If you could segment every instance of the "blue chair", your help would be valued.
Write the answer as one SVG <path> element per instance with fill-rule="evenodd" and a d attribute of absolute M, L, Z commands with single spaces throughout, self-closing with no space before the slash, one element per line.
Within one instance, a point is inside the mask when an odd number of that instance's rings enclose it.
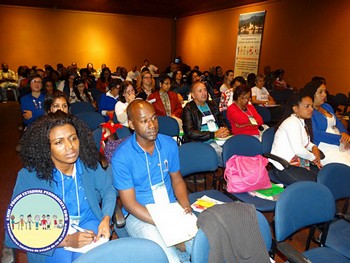
<path fill-rule="evenodd" d="M 167 135 L 172 137 L 176 137 L 176 140 L 178 144 L 179 146 L 181 142 L 179 135 L 180 130 L 179 127 L 178 123 L 174 118 L 167 116 L 157 116 L 158 121 L 158 125 L 159 133 L 162 134 Z"/>
<path fill-rule="evenodd" d="M 122 126 L 122 128 L 117 129 L 116 132 L 118 139 L 121 139 L 126 138 L 132 135 L 132 134 L 129 129 L 130 128 L 128 128 L 124 126 Z"/>
<path fill-rule="evenodd" d="M 166 254 L 160 246 L 154 242 L 150 240 L 138 238 L 123 238 L 119 239 L 113 240 L 97 247 L 84 254 L 74 261 L 74 263 L 93 263 L 97 262 L 110 263 L 150 263 L 148 262 L 157 263 L 167 263 L 168 261 Z"/>
<path fill-rule="evenodd" d="M 191 261 L 193 263 L 207 263 L 208 261 L 210 250 L 210 245 L 208 240 L 204 232 L 200 229 L 199 229 L 194 239 L 192 248 Z M 269 224 L 266 219 L 264 215 L 257 211 L 256 211 L 259 228 L 265 243 L 268 252 L 269 250 L 270 252 L 272 245 L 272 237 Z"/>
<path fill-rule="evenodd" d="M 262 118 L 263 119 L 263 123 L 269 125 L 272 119 L 270 110 L 267 108 L 260 106 L 256 106 L 256 105 L 254 106 L 258 113 Z"/>
<path fill-rule="evenodd" d="M 284 169 L 288 169 L 290 166 L 289 162 L 288 162 L 282 158 L 279 157 L 271 154 L 272 145 L 274 140 L 275 131 L 275 127 L 271 127 L 264 131 L 262 135 L 262 141 L 263 153 L 265 157 L 270 158 L 274 160 L 279 162 L 284 168 Z M 274 175 L 274 171 L 270 169 L 269 174 L 270 180 L 277 183 L 280 183 L 279 179 Z"/>
<path fill-rule="evenodd" d="M 197 192 L 196 176 L 195 175 L 199 173 L 210 172 L 212 176 L 213 182 L 213 186 L 216 184 L 215 173 L 218 168 L 218 164 L 217 155 L 214 149 L 208 144 L 200 142 L 189 142 L 179 146 L 180 171 L 183 177 L 193 176 L 195 185 L 194 186 L 194 191 Z M 204 176 L 204 185 L 206 190 L 206 176 Z"/>
<path fill-rule="evenodd" d="M 226 163 L 233 155 L 254 156 L 259 155 L 263 155 L 263 150 L 262 143 L 256 138 L 252 136 L 246 135 L 235 135 L 226 141 L 223 146 L 223 163 L 226 168 Z M 234 193 L 236 194 L 229 194 L 232 195 L 236 198 L 246 203 L 254 204 L 257 210 L 262 211 L 273 211 L 276 202 L 252 196 L 247 193 Z"/>
<path fill-rule="evenodd" d="M 325 223 L 324 231 L 321 238 L 321 243 L 327 240 L 327 231 L 329 224 L 333 219 L 335 212 L 335 205 L 334 198 L 330 190 L 325 186 L 319 183 L 306 181 L 300 181 L 291 185 L 282 192 L 275 206 L 275 235 L 277 243 L 277 249 L 284 253 L 285 243 L 281 243 L 297 231 L 305 227 L 317 224 Z M 302 254 L 313 262 L 350 262 L 350 259 L 345 258 L 342 254 L 328 247 L 319 247 L 307 251 Z M 308 247 L 310 241 L 309 238 L 305 247 Z"/>
<path fill-rule="evenodd" d="M 343 211 L 337 214 L 338 219 L 331 223 L 329 228 L 325 246 L 336 250 L 340 253 L 350 259 L 350 222 L 346 219 L 344 217 L 348 209 L 348 203 L 350 196 L 350 167 L 344 164 L 336 163 L 331 163 L 323 167 L 320 171 L 317 178 L 317 182 L 322 184 L 326 186 L 332 193 L 336 201 L 342 199 L 346 199 Z"/>
<path fill-rule="evenodd" d="M 100 144 L 102 136 L 102 129 L 103 128 L 99 127 L 93 131 L 92 134 L 95 144 L 98 150 L 99 152 L 100 150 L 101 145 Z"/>
<path fill-rule="evenodd" d="M 93 107 L 91 103 L 87 102 L 75 102 L 77 103 L 72 103 L 70 106 L 70 110 L 73 115 L 77 115 L 78 113 L 87 112 L 96 112 L 95 108 Z"/>
<path fill-rule="evenodd" d="M 96 112 L 81 112 L 76 115 L 76 117 L 82 121 L 88 126 L 91 131 L 96 130 L 100 125 L 100 124 L 105 122 L 105 120 L 103 116 L 100 113 Z"/>

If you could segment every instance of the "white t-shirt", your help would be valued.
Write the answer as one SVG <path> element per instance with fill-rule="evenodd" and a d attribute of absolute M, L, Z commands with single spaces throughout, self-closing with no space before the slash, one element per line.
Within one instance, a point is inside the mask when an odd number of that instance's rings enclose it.
<path fill-rule="evenodd" d="M 268 101 L 269 95 L 269 94 L 268 90 L 264 87 L 263 86 L 260 90 L 259 88 L 255 86 L 256 87 L 251 88 L 251 90 L 252 96 L 256 96 L 256 100 L 264 101 Z"/>
<path fill-rule="evenodd" d="M 122 125 L 128 127 L 128 120 L 126 112 L 126 107 L 127 109 L 128 103 L 126 102 L 124 103 L 120 101 L 118 101 L 115 106 L 115 111 L 117 118 L 118 122 Z"/>
<path fill-rule="evenodd" d="M 271 153 L 277 156 L 281 157 L 287 161 L 290 162 L 295 155 L 301 158 L 306 159 L 312 161 L 315 159 L 315 155 L 311 151 L 314 144 L 310 141 L 304 126 L 305 124 L 304 120 L 298 118 L 293 114 L 282 122 L 275 134 L 273 143 Z M 271 164 L 272 162 L 276 168 L 280 170 L 284 170 L 281 164 L 273 160 L 270 160 Z"/>

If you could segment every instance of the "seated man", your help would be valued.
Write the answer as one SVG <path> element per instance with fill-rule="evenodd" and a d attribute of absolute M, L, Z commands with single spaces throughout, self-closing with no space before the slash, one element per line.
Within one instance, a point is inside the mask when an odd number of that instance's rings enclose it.
<path fill-rule="evenodd" d="M 10 70 L 7 64 L 6 63 L 2 63 L 2 70 L 0 70 L 0 82 L 1 96 L 4 103 L 8 102 L 7 101 L 7 97 L 6 90 L 9 89 L 14 89 L 16 93 L 15 99 L 17 100 L 18 92 L 18 84 L 17 84 L 15 79 L 16 75 L 15 75 L 14 71 Z"/>
<path fill-rule="evenodd" d="M 208 94 L 205 84 L 196 80 L 191 86 L 191 95 L 194 101 L 187 103 L 183 110 L 182 119 L 183 123 L 184 137 L 184 142 L 196 141 L 209 143 L 216 151 L 218 155 L 218 162 L 219 166 L 223 166 L 221 154 L 222 154 L 222 148 L 212 139 L 217 138 L 223 138 L 229 136 L 229 130 L 227 129 L 222 117 L 215 103 L 207 100 Z"/>
<path fill-rule="evenodd" d="M 181 262 L 175 248 L 166 246 L 145 205 L 152 203 L 160 204 L 161 203 L 178 202 L 183 208 L 185 213 L 191 213 L 191 208 L 189 202 L 185 183 L 180 173 L 178 147 L 175 141 L 170 137 L 158 133 L 158 123 L 154 108 L 149 102 L 142 100 L 134 100 L 127 108 L 129 127 L 135 131 L 133 135 L 124 141 L 117 149 L 112 158 L 112 163 L 114 179 L 114 185 L 118 189 L 121 200 L 124 206 L 123 212 L 126 217 L 126 228 L 130 236 L 149 239 L 154 241 L 160 245 L 167 255 L 169 262 Z"/>

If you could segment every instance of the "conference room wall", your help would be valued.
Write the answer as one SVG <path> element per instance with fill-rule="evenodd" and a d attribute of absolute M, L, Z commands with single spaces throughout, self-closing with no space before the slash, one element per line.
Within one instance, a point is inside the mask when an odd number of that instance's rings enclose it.
<path fill-rule="evenodd" d="M 177 20 L 176 54 L 181 55 L 184 61 L 192 66 L 199 65 L 201 70 L 205 70 L 212 66 L 221 65 L 225 70 L 234 68 L 239 14 L 267 10 L 266 14 L 259 68 L 259 73 L 263 73 L 264 66 L 270 65 L 273 70 L 283 68 L 286 72 L 285 77 L 287 82 L 296 87 L 303 87 L 313 76 L 318 75 L 326 77 L 327 81 L 327 87 L 331 93 L 342 92 L 347 93 L 350 89 L 349 67 L 350 55 L 350 40 L 348 36 L 350 20 L 350 1 L 342 0 L 325 1 L 321 0 L 278 0 L 248 6 L 183 18 Z"/>
<path fill-rule="evenodd" d="M 55 67 L 57 63 L 62 63 L 68 67 L 74 60 L 81 69 L 89 62 L 93 63 L 95 68 L 99 68 L 103 62 L 114 71 L 118 65 L 126 66 L 129 71 L 133 65 L 142 66 L 144 59 L 148 59 L 160 68 L 165 68 L 171 60 L 173 44 L 172 36 L 172 19 L 156 18 L 98 13 L 21 7 L 5 6 L 0 6 L 1 39 L 0 44 L 0 62 L 7 62 L 12 70 L 17 70 L 18 65 L 26 65 L 30 66 L 34 64 L 41 68 L 46 64 L 50 64 Z"/>

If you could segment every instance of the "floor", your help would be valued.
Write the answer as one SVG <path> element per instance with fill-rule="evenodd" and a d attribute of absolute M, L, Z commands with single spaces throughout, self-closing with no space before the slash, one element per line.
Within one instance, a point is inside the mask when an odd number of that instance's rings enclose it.
<path fill-rule="evenodd" d="M 19 104 L 13 101 L 9 101 L 5 104 L 0 102 L 0 117 L 1 121 L 0 128 L 0 148 L 3 150 L 0 152 L 1 166 L 1 176 L 3 182 L 0 187 L 0 218 L 4 218 L 6 210 L 12 194 L 12 190 L 15 183 L 17 173 L 21 168 L 21 164 L 19 160 L 18 155 L 15 150 L 16 145 L 20 137 L 20 133 L 17 128 L 21 121 Z M 305 243 L 306 231 L 304 230 L 294 236 L 290 242 L 301 252 Z M 4 221 L 0 220 L 0 248 L 3 244 L 4 230 Z M 16 257 L 17 261 L 15 262 L 23 263 L 27 262 L 25 253 L 19 252 Z M 272 213 L 267 213 L 266 216 L 269 222 L 271 222 L 273 217 Z M 276 258 L 276 262 L 284 262 L 277 254 Z M 188 183 L 189 187 L 192 187 L 191 183 Z"/>

